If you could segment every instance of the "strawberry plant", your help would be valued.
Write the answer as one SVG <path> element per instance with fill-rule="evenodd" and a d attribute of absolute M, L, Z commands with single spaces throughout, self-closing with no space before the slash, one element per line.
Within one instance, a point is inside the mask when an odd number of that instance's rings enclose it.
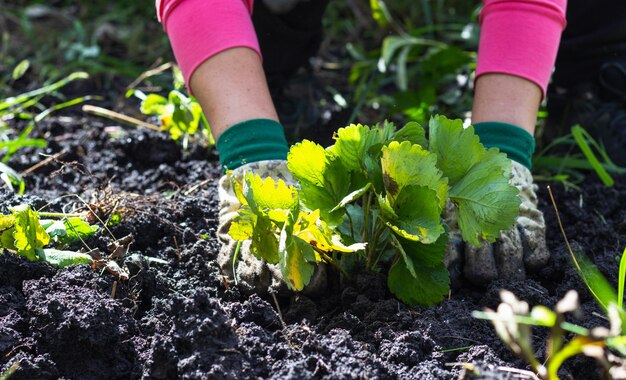
<path fill-rule="evenodd" d="M 40 219 L 39 214 L 26 205 L 20 205 L 10 209 L 11 214 L 5 215 L 0 215 L 0 248 L 13 252 L 32 261 L 45 261 L 56 267 L 62 268 L 70 265 L 89 264 L 93 261 L 91 256 L 85 253 L 62 250 L 69 244 L 94 234 L 98 227 L 90 225 L 82 219 L 77 217 L 71 217 L 60 220 L 54 220 Z M 54 244 L 55 248 L 47 248 L 49 244 Z"/>
<path fill-rule="evenodd" d="M 510 161 L 496 149 L 485 149 L 471 127 L 464 128 L 461 121 L 437 116 L 430 119 L 428 139 L 425 129 L 414 121 L 399 129 L 387 121 L 380 126 L 351 125 L 337 130 L 335 144 L 327 148 L 306 140 L 293 146 L 288 155 L 288 168 L 299 185 L 290 187 L 283 181 L 246 173 L 242 183 L 234 183 L 235 192 L 243 205 L 233 221 L 229 233 L 235 240 L 252 240 L 252 253 L 271 264 L 278 264 L 289 287 L 301 291 L 309 281 L 317 264 L 329 263 L 348 276 L 357 266 L 373 272 L 388 268 L 388 288 L 401 300 L 408 304 L 431 305 L 443 299 L 449 289 L 449 275 L 443 261 L 448 240 L 447 229 L 442 217 L 447 202 L 451 202 L 463 240 L 477 246 L 483 241 L 494 242 L 501 230 L 511 228 L 519 209 L 518 190 L 509 184 Z"/>
<path fill-rule="evenodd" d="M 155 115 L 159 117 L 163 129 L 169 132 L 172 139 L 176 141 L 180 139 L 184 148 L 187 148 L 190 138 L 200 132 L 210 145 L 214 144 L 207 121 L 198 102 L 193 97 L 184 95 L 183 93 L 177 90 L 172 90 L 169 94 L 167 98 L 158 94 L 145 94 L 135 89 L 132 93 L 136 96 L 141 99 L 141 104 L 140 109 L 143 114 L 148 115 Z"/>

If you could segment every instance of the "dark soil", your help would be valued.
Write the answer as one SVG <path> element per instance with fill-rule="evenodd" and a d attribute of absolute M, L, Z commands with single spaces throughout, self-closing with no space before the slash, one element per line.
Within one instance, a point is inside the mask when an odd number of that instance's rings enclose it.
<path fill-rule="evenodd" d="M 128 264 L 131 279 L 118 283 L 112 274 L 95 272 L 85 266 L 56 270 L 43 263 L 32 263 L 8 253 L 0 254 L 0 374 L 18 360 L 21 364 L 11 379 L 136 379 L 206 378 L 225 379 L 257 378 L 408 379 L 456 379 L 463 370 L 457 363 L 474 363 L 484 378 L 513 378 L 496 367 L 528 368 L 499 341 L 490 323 L 472 318 L 471 311 L 498 305 L 498 289 L 509 288 L 528 303 L 552 306 L 570 289 L 578 289 L 584 302 L 582 325 L 594 326 L 606 323 L 592 312 L 599 311 L 570 264 L 546 191 L 541 187 L 541 206 L 548 222 L 548 242 L 554 257 L 547 266 L 524 282 L 497 282 L 484 289 L 465 285 L 438 306 L 428 309 L 407 307 L 387 293 L 384 278 L 374 275 L 358 277 L 352 286 L 315 299 L 298 296 L 278 300 L 279 311 L 273 299 L 242 295 L 234 284 L 225 283 L 214 260 L 218 250 L 215 234 L 217 205 L 215 183 L 221 172 L 215 155 L 193 145 L 187 153 L 165 135 L 143 130 L 111 128 L 112 122 L 72 115 L 52 118 L 40 125 L 36 133 L 50 142 L 45 154 L 66 153 L 57 160 L 27 175 L 27 196 L 21 197 L 0 190 L 0 211 L 22 202 L 55 211 L 82 206 L 77 198 L 58 197 L 73 193 L 92 203 L 104 206 L 116 199 L 128 218 L 111 231 L 117 239 L 131 233 L 136 237 L 130 251 L 167 260 L 169 265 Z M 554 189 L 567 233 L 577 242 L 615 285 L 618 266 L 617 259 L 626 241 L 626 178 L 621 177 L 614 188 L 605 188 L 590 175 L 581 192 Z M 588 359 L 569 360 L 561 372 L 563 378 L 598 378 L 595 364 Z M 42 160 L 41 151 L 29 150 L 13 158 L 9 165 L 21 171 Z M 111 237 L 103 231 L 86 243 L 104 249 Z M 543 355 L 544 332 L 537 331 L 537 354 Z"/>

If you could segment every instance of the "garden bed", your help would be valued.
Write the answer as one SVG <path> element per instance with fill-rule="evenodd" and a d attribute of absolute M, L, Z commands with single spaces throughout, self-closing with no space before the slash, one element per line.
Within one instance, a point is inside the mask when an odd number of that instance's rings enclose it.
<path fill-rule="evenodd" d="M 514 378 L 496 367 L 527 368 L 500 341 L 489 322 L 474 319 L 470 312 L 499 304 L 498 290 L 504 287 L 530 303 L 552 306 L 571 289 L 578 289 L 582 299 L 582 319 L 575 321 L 585 326 L 606 325 L 594 301 L 572 267 L 544 184 L 540 184 L 540 203 L 548 225 L 547 238 L 552 257 L 548 265 L 526 281 L 496 282 L 483 289 L 465 283 L 441 304 L 431 308 L 408 308 L 390 295 L 383 275 L 365 274 L 354 277 L 352 286 L 340 290 L 335 283 L 320 299 L 297 296 L 277 299 L 242 295 L 235 284 L 226 282 L 214 260 L 220 247 L 214 235 L 217 224 L 217 201 L 216 182 L 222 172 L 214 154 L 192 144 L 186 152 L 166 135 L 147 130 L 120 127 L 104 119 L 73 113 L 44 120 L 32 135 L 48 140 L 47 154 L 65 153 L 26 176 L 27 196 L 21 197 L 0 189 L 0 211 L 5 214 L 9 207 L 23 202 L 48 211 L 68 211 L 68 205 L 84 205 L 75 197 L 60 197 L 75 193 L 91 204 L 106 208 L 115 205 L 124 211 L 124 221 L 110 230 L 117 239 L 132 233 L 135 239 L 130 251 L 168 261 L 168 265 L 139 260 L 129 265 L 130 280 L 120 282 L 112 274 L 92 271 L 87 265 L 57 271 L 44 263 L 29 262 L 10 253 L 0 254 L 0 375 L 18 360 L 20 366 L 10 379 L 233 378 L 307 378 L 458 379 L 466 363 L 473 363 L 483 378 Z M 579 192 L 557 186 L 553 189 L 567 235 L 582 248 L 614 285 L 617 280 L 619 256 L 626 240 L 626 177 L 616 177 L 616 187 L 606 188 L 590 174 Z M 598 378 L 594 361 L 579 358 L 568 361 L 560 372 L 563 378 Z M 8 163 L 20 172 L 43 160 L 39 150 L 24 150 Z M 103 230 L 84 243 L 105 250 L 112 237 Z M 545 333 L 537 329 L 536 347 L 541 358 Z"/>

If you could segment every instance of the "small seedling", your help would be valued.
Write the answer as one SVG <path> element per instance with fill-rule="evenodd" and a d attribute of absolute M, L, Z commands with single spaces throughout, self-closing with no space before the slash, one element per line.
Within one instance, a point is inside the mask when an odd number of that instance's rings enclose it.
<path fill-rule="evenodd" d="M 140 109 L 143 114 L 148 115 L 158 115 L 162 128 L 168 132 L 173 140 L 181 140 L 184 149 L 186 149 L 191 138 L 197 134 L 201 134 L 205 140 L 209 142 L 209 145 L 214 145 L 214 141 L 210 133 L 209 126 L 200 106 L 194 97 L 187 96 L 177 90 L 172 90 L 169 94 L 167 98 L 157 94 L 145 94 L 138 90 L 133 90 L 132 93 L 142 100 Z"/>
<path fill-rule="evenodd" d="M 93 260 L 90 255 L 83 253 L 63 250 L 67 245 L 92 235 L 96 232 L 97 226 L 90 225 L 81 218 L 72 217 L 59 220 L 42 220 L 37 212 L 27 205 L 20 205 L 10 209 L 11 214 L 5 215 L 0 215 L 0 247 L 24 257 L 32 261 L 45 261 L 56 267 L 61 268 L 72 265 L 83 264 L 91 264 Z"/>
<path fill-rule="evenodd" d="M 357 266 L 370 271 L 381 271 L 383 263 L 388 269 L 388 284 L 390 291 L 407 304 L 431 305 L 442 300 L 449 290 L 449 275 L 443 261 L 447 243 L 446 227 L 441 216 L 447 202 L 451 202 L 464 240 L 477 246 L 483 241 L 494 242 L 502 230 L 509 229 L 518 214 L 520 202 L 517 189 L 509 184 L 510 161 L 496 149 L 485 150 L 471 127 L 464 129 L 461 120 L 452 121 L 438 115 L 430 120 L 430 139 L 426 138 L 426 130 L 413 121 L 398 131 L 391 122 L 375 127 L 352 125 L 338 130 L 335 137 L 335 144 L 327 148 L 306 140 L 293 146 L 288 155 L 288 168 L 298 183 L 297 187 L 289 186 L 283 182 L 247 173 L 242 182 L 233 184 L 236 193 L 243 206 L 233 221 L 229 234 L 236 240 L 252 240 L 252 252 L 259 258 L 279 266 L 289 287 L 301 291 L 309 281 L 317 264 L 329 263 L 348 276 Z"/>
<path fill-rule="evenodd" d="M 498 307 L 496 311 L 487 308 L 482 312 L 474 311 L 473 316 L 480 319 L 490 320 L 493 324 L 498 335 L 507 346 L 518 356 L 530 364 L 533 370 L 541 379 L 550 380 L 559 380 L 558 372 L 563 363 L 568 359 L 576 355 L 582 354 L 596 359 L 604 370 L 606 378 L 619 378 L 612 375 L 624 370 L 623 362 L 607 351 L 609 347 L 622 355 L 626 355 L 626 337 L 622 332 L 622 311 L 615 302 L 608 305 L 607 312 L 610 323 L 610 328 L 598 327 L 588 329 L 565 320 L 565 313 L 581 314 L 578 295 L 575 291 L 571 290 L 556 304 L 554 311 L 544 306 L 535 306 L 531 310 L 526 302 L 518 300 L 510 291 L 502 290 L 500 294 L 502 303 Z M 540 326 L 550 329 L 550 335 L 546 342 L 546 358 L 544 363 L 536 357 L 533 346 L 531 326 Z M 571 333 L 575 336 L 567 342 L 566 336 Z"/>

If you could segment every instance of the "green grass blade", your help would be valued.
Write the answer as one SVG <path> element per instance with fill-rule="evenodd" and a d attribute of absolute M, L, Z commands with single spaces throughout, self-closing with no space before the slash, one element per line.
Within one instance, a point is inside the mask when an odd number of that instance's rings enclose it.
<path fill-rule="evenodd" d="M 15 151 L 20 148 L 29 147 L 33 147 L 44 148 L 47 144 L 45 140 L 41 139 L 21 138 L 22 139 L 17 139 L 6 141 L 0 141 L 0 149 L 8 149 L 12 151 Z"/>
<path fill-rule="evenodd" d="M 570 342 L 553 356 L 549 359 L 547 367 L 548 367 L 548 379 L 559 379 L 558 375 L 558 371 L 564 361 L 573 356 L 583 353 L 586 345 L 593 346 L 593 341 L 586 337 L 579 336 L 573 338 Z"/>
<path fill-rule="evenodd" d="M 586 255 L 579 251 L 571 251 L 577 271 L 592 294 L 599 304 L 600 304 L 606 311 L 610 302 L 616 303 L 618 300 L 614 290 L 606 279 Z"/>
<path fill-rule="evenodd" d="M 613 179 L 604 168 L 593 151 L 588 141 L 598 150 L 599 146 L 595 140 L 581 127 L 577 125 L 572 128 L 572 135 L 581 150 L 599 177 L 606 186 L 612 187 L 615 184 Z"/>
<path fill-rule="evenodd" d="M 626 248 L 624 248 L 624 252 L 622 254 L 622 258 L 619 262 L 619 276 L 617 279 L 617 304 L 621 310 L 624 302 L 624 280 L 626 280 Z"/>
<path fill-rule="evenodd" d="M 10 107 L 23 103 L 34 97 L 51 93 L 61 88 L 71 82 L 75 80 L 82 79 L 86 79 L 89 77 L 87 73 L 83 72 L 75 72 L 58 81 L 51 84 L 32 91 L 27 92 L 14 97 L 10 97 L 0 101 L 0 111 L 7 109 Z"/>
<path fill-rule="evenodd" d="M 34 119 L 35 123 L 42 121 L 46 117 L 53 112 L 66 108 L 76 105 L 84 103 L 84 102 L 96 99 L 102 99 L 101 97 L 95 96 L 82 96 L 84 97 L 79 97 L 53 106 L 48 108 L 37 115 Z"/>
<path fill-rule="evenodd" d="M 594 169 L 587 159 L 571 157 L 563 157 L 551 155 L 542 156 L 533 158 L 533 168 L 536 169 L 545 168 L 549 169 L 553 168 L 562 169 L 573 169 L 594 170 Z M 626 174 L 626 168 L 621 167 L 604 163 L 599 164 L 609 173 L 620 174 Z"/>
<path fill-rule="evenodd" d="M 4 373 L 0 374 L 0 380 L 7 380 L 18 370 L 20 366 L 20 362 L 18 361 L 17 361 L 13 363 Z"/>
<path fill-rule="evenodd" d="M 444 353 L 454 352 L 458 351 L 462 351 L 471 349 L 475 345 L 468 345 L 464 346 L 458 347 L 453 348 L 445 349 L 438 350 L 437 352 Z"/>

